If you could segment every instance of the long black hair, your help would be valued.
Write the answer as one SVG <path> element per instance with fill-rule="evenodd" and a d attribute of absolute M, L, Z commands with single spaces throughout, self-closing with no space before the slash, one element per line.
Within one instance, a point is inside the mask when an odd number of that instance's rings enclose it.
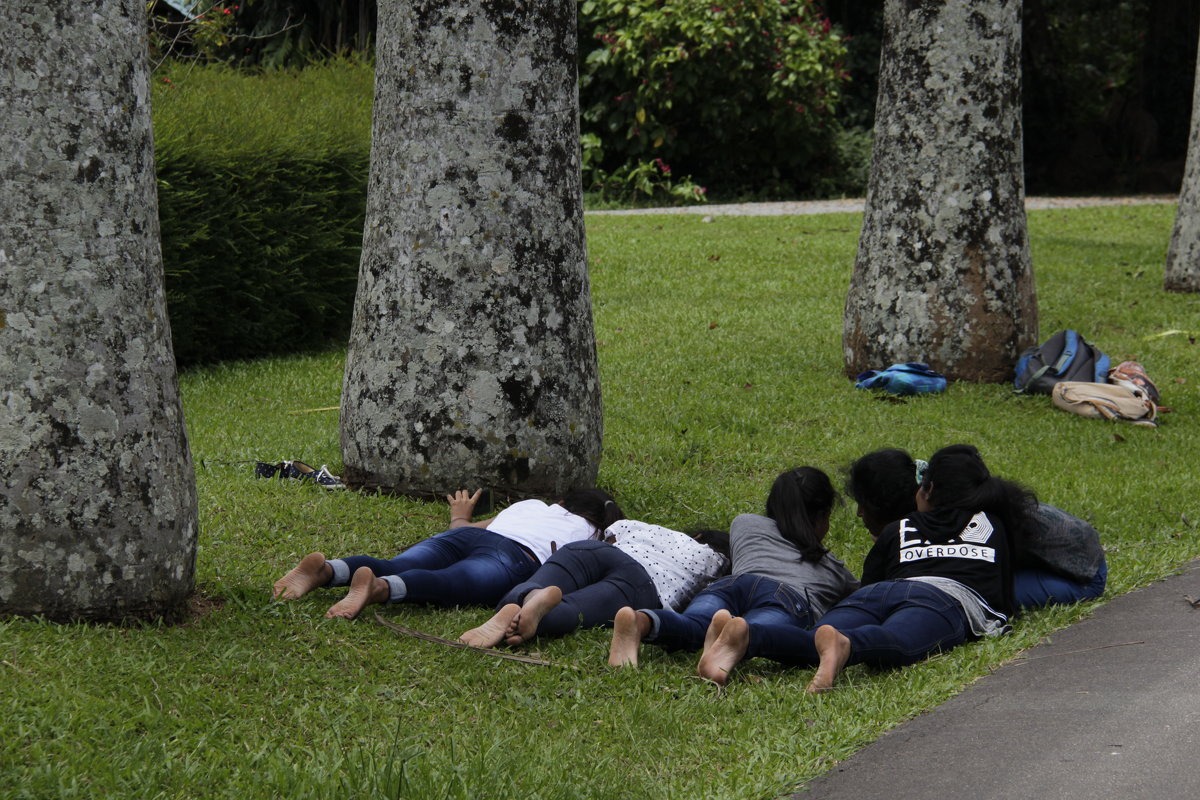
<path fill-rule="evenodd" d="M 727 562 L 730 558 L 730 537 L 728 532 L 722 530 L 702 528 L 703 529 L 691 529 L 685 532 L 700 543 L 726 558 Z"/>
<path fill-rule="evenodd" d="M 1031 526 L 1037 503 L 1036 494 L 1020 485 L 992 475 L 975 447 L 967 444 L 958 444 L 943 448 L 931 456 L 921 487 L 929 492 L 929 503 L 934 506 L 986 512 L 999 518 L 1007 530 L 1015 552 L 1019 551 L 1020 543 Z"/>
<path fill-rule="evenodd" d="M 598 488 L 570 490 L 559 503 L 564 509 L 585 519 L 596 529 L 596 535 L 598 538 L 609 525 L 626 518 L 623 511 L 610 494 Z"/>
<path fill-rule="evenodd" d="M 805 559 L 818 562 L 828 551 L 822 544 L 823 532 L 817 532 L 816 521 L 823 517 L 828 517 L 838 496 L 828 476 L 819 469 L 809 466 L 802 466 L 784 471 L 775 479 L 766 502 L 766 516 L 774 520 L 782 536 L 797 547 Z"/>
<path fill-rule="evenodd" d="M 864 523 L 874 523 L 878 526 L 906 517 L 916 510 L 915 495 L 919 487 L 916 462 L 905 450 L 889 448 L 875 451 L 864 455 L 852 463 L 847 471 L 846 490 L 862 510 Z"/>

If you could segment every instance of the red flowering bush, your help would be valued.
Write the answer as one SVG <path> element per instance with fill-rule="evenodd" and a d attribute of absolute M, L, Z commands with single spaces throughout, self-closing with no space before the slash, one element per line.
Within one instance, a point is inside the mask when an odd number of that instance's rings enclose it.
<path fill-rule="evenodd" d="M 811 0 L 584 0 L 580 6 L 581 46 L 580 86 L 583 133 L 597 136 L 602 141 L 603 161 L 595 166 L 608 171 L 660 159 L 682 173 L 727 192 L 787 184 L 796 192 L 812 184 L 808 177 L 829 150 L 836 126 L 832 114 L 847 76 L 841 62 L 847 52 L 839 34 Z"/>

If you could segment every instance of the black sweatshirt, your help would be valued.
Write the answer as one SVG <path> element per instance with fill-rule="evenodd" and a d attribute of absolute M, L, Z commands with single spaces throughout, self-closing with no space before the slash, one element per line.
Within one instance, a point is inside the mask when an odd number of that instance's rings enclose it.
<path fill-rule="evenodd" d="M 929 576 L 950 578 L 973 589 L 995 610 L 1010 616 L 1013 610 L 1011 559 L 1007 533 L 998 518 L 983 513 L 950 508 L 936 508 L 927 512 L 918 512 L 886 526 L 864 560 L 862 582 L 863 586 L 880 581 Z"/>

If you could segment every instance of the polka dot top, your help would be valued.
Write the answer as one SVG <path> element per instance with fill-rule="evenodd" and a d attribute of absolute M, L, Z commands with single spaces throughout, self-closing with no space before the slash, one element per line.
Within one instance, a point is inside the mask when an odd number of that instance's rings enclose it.
<path fill-rule="evenodd" d="M 727 562 L 725 557 L 686 534 L 661 526 L 634 520 L 621 520 L 610 526 L 605 533 L 606 537 L 615 537 L 615 545 L 643 566 L 655 585 L 662 607 L 675 610 L 683 609 L 693 596 L 715 578 L 724 572 Z"/>

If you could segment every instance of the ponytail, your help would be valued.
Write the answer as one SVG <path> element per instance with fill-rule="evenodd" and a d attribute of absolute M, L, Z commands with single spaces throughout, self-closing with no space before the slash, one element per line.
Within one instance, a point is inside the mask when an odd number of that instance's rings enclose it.
<path fill-rule="evenodd" d="M 829 515 L 838 496 L 827 475 L 820 470 L 809 466 L 803 466 L 786 471 L 778 476 L 772 486 L 766 504 L 766 515 L 775 522 L 783 538 L 795 545 L 805 559 L 815 562 L 820 560 L 828 551 L 822 544 L 823 533 L 818 533 L 816 521 Z"/>
<path fill-rule="evenodd" d="M 625 519 L 624 513 L 613 497 L 603 490 L 593 488 L 572 490 L 560 501 L 560 505 L 568 511 L 586 519 L 596 530 L 596 537 L 600 538 L 602 532 L 615 522 Z"/>

